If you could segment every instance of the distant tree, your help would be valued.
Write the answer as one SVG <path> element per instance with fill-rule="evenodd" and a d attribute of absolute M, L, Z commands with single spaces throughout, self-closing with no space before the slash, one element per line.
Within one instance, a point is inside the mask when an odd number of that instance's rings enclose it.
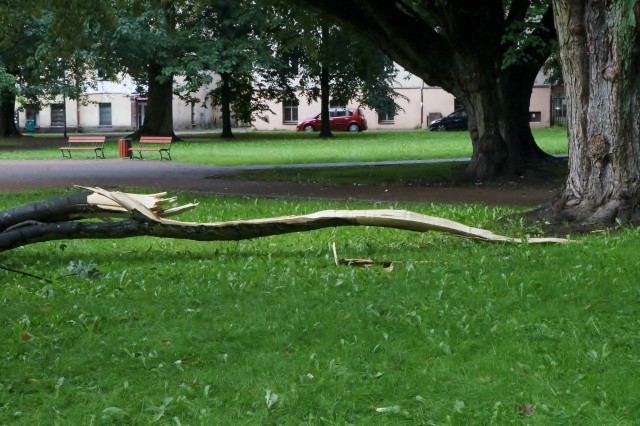
<path fill-rule="evenodd" d="M 233 138 L 232 126 L 233 117 L 240 122 L 248 123 L 257 118 L 264 118 L 263 113 L 268 110 L 267 100 L 283 99 L 288 89 L 286 83 L 286 69 L 276 53 L 281 24 L 281 16 L 273 11 L 271 6 L 260 1 L 201 0 L 185 26 L 197 41 L 197 51 L 176 71 L 186 76 L 186 83 L 180 90 L 186 95 L 213 81 L 213 75 L 219 76 L 216 86 L 210 94 L 215 104 L 220 106 L 222 114 L 222 138 Z"/>
<path fill-rule="evenodd" d="M 353 28 L 370 39 L 396 62 L 431 85 L 441 87 L 450 92 L 464 104 L 469 115 L 470 133 L 473 146 L 472 161 L 467 170 L 469 177 L 480 179 L 519 173 L 549 157 L 535 143 L 529 127 L 529 106 L 532 87 L 537 73 L 548 56 L 554 35 L 551 5 L 549 0 L 429 0 L 411 1 L 355 0 L 349 1 L 297 0 L 293 3 L 310 6 Z"/>
<path fill-rule="evenodd" d="M 25 61 L 28 57 L 29 51 L 36 46 L 37 41 L 30 31 L 37 17 L 42 14 L 42 4 L 32 5 L 28 4 L 23 8 L 15 8 L 3 1 L 0 5 L 0 136 L 8 137 L 19 136 L 20 132 L 15 123 L 15 110 L 16 98 L 19 92 L 19 86 L 22 68 Z"/>
<path fill-rule="evenodd" d="M 399 96 L 392 87 L 396 72 L 393 62 L 368 40 L 336 24 L 317 14 L 304 10 L 293 8 L 293 14 L 289 15 L 286 35 L 289 39 L 288 44 L 291 55 L 295 58 L 298 80 L 295 88 L 310 101 L 320 100 L 321 108 L 321 127 L 319 137 L 324 138 L 333 137 L 329 125 L 329 104 L 344 105 L 350 102 L 355 101 L 376 110 L 385 110 L 394 114 L 397 107 L 393 99 Z"/>
<path fill-rule="evenodd" d="M 193 2 L 188 0 L 115 0 L 113 8 L 117 21 L 113 34 L 105 40 L 114 52 L 114 59 L 119 64 L 122 70 L 134 78 L 141 92 L 146 92 L 147 98 L 146 114 L 141 128 L 134 133 L 133 138 L 142 135 L 175 136 L 173 125 L 173 104 L 175 68 L 184 57 L 194 51 L 195 47 L 188 31 L 181 26 L 181 22 L 187 19 L 193 11 Z"/>
<path fill-rule="evenodd" d="M 100 42 L 103 32 L 111 23 L 109 11 L 103 2 L 89 2 L 78 0 L 67 0 L 59 2 L 49 2 L 39 1 L 25 2 L 18 7 L 4 3 L 0 5 L 0 124 L 0 132 L 5 136 L 20 135 L 14 122 L 15 104 L 18 95 L 23 102 L 39 107 L 61 96 L 71 99 L 78 99 L 92 80 L 89 71 L 95 69 L 98 63 L 109 64 L 100 60 L 105 57 Z"/>

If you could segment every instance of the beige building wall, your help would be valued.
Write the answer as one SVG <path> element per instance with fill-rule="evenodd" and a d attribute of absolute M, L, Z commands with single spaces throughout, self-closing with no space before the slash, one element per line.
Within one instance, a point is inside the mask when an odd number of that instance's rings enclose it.
<path fill-rule="evenodd" d="M 68 130 L 73 130 L 79 125 L 86 132 L 132 132 L 138 127 L 138 114 L 144 111 L 145 99 L 137 96 L 135 82 L 123 75 L 118 82 L 104 81 L 97 81 L 94 88 L 88 91 L 83 102 L 72 100 L 66 100 L 66 123 Z M 377 113 L 367 108 L 363 108 L 370 130 L 401 130 L 426 129 L 431 121 L 454 111 L 454 96 L 440 88 L 425 85 L 421 79 L 399 68 L 395 90 L 400 96 L 395 101 L 401 108 L 392 121 L 380 121 Z M 194 95 L 196 102 L 186 102 L 175 96 L 173 101 L 174 129 L 178 131 L 219 128 L 221 124 L 219 107 L 212 105 L 207 95 L 215 85 L 215 81 Z M 531 97 L 532 127 L 546 127 L 550 126 L 551 87 L 545 84 L 543 76 L 538 76 Z M 273 114 L 267 114 L 268 122 L 257 119 L 251 124 L 258 130 L 295 130 L 296 123 L 285 123 L 282 103 L 270 102 L 269 106 Z M 50 107 L 46 107 L 35 113 L 36 127 L 42 131 L 62 131 L 62 126 L 51 126 L 52 111 Z M 298 108 L 298 120 L 317 115 L 321 111 L 319 102 L 308 103 L 306 99 L 300 97 Z M 100 125 L 100 103 L 111 104 L 111 125 Z M 19 126 L 25 130 L 26 119 L 35 117 L 33 110 L 27 117 L 27 111 L 19 105 Z"/>
<path fill-rule="evenodd" d="M 426 129 L 429 123 L 435 119 L 449 114 L 454 111 L 454 96 L 441 88 L 424 86 L 426 87 L 403 87 L 394 89 L 403 96 L 396 99 L 396 103 L 402 108 L 394 118 L 393 122 L 380 122 L 377 112 L 367 108 L 362 108 L 370 130 L 403 130 Z M 550 103 L 551 89 L 548 85 L 533 88 L 530 104 L 530 112 L 537 114 L 536 121 L 531 121 L 531 127 L 550 127 Z M 284 123 L 283 107 L 281 103 L 270 102 L 269 107 L 275 114 L 269 114 L 269 123 L 259 120 L 254 121 L 253 126 L 258 130 L 295 130 L 295 123 Z M 305 99 L 299 99 L 298 116 L 299 120 L 317 115 L 320 111 L 320 102 L 314 102 L 308 105 Z"/>

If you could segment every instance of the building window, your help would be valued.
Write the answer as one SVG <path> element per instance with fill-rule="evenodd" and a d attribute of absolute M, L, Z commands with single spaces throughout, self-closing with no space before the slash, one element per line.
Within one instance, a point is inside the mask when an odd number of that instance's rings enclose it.
<path fill-rule="evenodd" d="M 394 120 L 395 114 L 391 113 L 387 111 L 377 111 L 378 117 L 378 123 L 381 124 L 394 124 Z"/>
<path fill-rule="evenodd" d="M 53 104 L 50 106 L 51 112 L 51 127 L 64 127 L 65 123 L 65 112 L 63 104 Z"/>
<path fill-rule="evenodd" d="M 552 96 L 551 101 L 551 124 L 567 125 L 567 105 L 564 93 L 557 93 Z"/>
<path fill-rule="evenodd" d="M 537 111 L 538 112 L 530 112 L 529 115 L 529 121 L 532 122 L 541 122 L 541 112 Z"/>
<path fill-rule="evenodd" d="M 297 124 L 298 120 L 298 104 L 299 104 L 298 100 L 291 100 L 283 102 L 283 124 Z"/>
<path fill-rule="evenodd" d="M 99 103 L 99 126 L 112 126 L 112 116 L 111 103 Z"/>

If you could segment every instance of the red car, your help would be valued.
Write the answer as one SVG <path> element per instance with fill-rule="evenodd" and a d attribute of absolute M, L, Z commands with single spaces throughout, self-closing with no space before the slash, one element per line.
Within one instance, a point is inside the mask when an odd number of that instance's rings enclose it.
<path fill-rule="evenodd" d="M 357 132 L 367 130 L 367 122 L 360 107 L 359 108 L 348 107 L 346 108 L 329 108 L 329 115 L 330 129 L 333 131 L 344 131 Z M 309 132 L 319 130 L 321 125 L 321 116 L 319 113 L 318 115 L 304 119 L 297 124 L 296 130 Z"/>

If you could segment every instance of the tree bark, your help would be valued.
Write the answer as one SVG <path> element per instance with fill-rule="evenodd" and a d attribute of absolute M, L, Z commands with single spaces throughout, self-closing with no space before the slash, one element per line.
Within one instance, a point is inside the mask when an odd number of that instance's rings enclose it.
<path fill-rule="evenodd" d="M 16 97 L 13 93 L 6 91 L 2 91 L 0 94 L 0 136 L 9 137 L 21 136 L 21 134 L 15 123 L 15 107 Z"/>
<path fill-rule="evenodd" d="M 220 92 L 222 119 L 222 129 L 221 138 L 233 138 L 234 136 L 232 131 L 231 118 L 231 101 L 232 103 L 231 94 L 231 77 L 228 72 L 221 73 Z"/>
<path fill-rule="evenodd" d="M 542 150 L 535 142 L 530 127 L 530 101 L 532 93 L 532 87 L 537 74 L 535 67 L 514 65 L 502 71 L 500 75 L 498 94 L 499 98 L 500 132 L 507 144 L 507 175 L 521 175 L 528 169 L 534 167 L 543 162 L 550 161 L 553 157 Z"/>
<path fill-rule="evenodd" d="M 319 138 L 332 138 L 333 136 L 330 126 L 330 115 L 329 111 L 330 97 L 330 91 L 329 72 L 326 66 L 321 65 L 320 80 L 321 114 L 321 124 Z"/>
<path fill-rule="evenodd" d="M 142 126 L 134 135 L 138 137 L 143 135 L 148 136 L 170 136 L 175 137 L 173 126 L 173 110 L 172 106 L 173 96 L 173 76 L 162 76 L 163 67 L 157 61 L 152 61 L 148 67 L 148 99 L 144 121 Z"/>
<path fill-rule="evenodd" d="M 565 84 L 569 116 L 569 175 L 562 191 L 546 214 L 557 221 L 564 221 L 610 225 L 618 221 L 625 223 L 639 221 L 640 215 L 640 1 L 605 2 L 574 0 L 553 0 L 560 47 L 560 55 Z"/>
<path fill-rule="evenodd" d="M 321 56 L 320 73 L 320 87 L 321 109 L 321 122 L 319 136 L 321 138 L 332 138 L 333 136 L 330 127 L 330 117 L 329 113 L 330 99 L 330 71 L 328 67 L 328 61 L 323 58 L 329 57 L 331 53 L 324 54 L 330 43 L 327 41 L 330 36 L 328 26 L 324 21 L 321 25 L 321 46 L 320 48 L 322 52 Z"/>

